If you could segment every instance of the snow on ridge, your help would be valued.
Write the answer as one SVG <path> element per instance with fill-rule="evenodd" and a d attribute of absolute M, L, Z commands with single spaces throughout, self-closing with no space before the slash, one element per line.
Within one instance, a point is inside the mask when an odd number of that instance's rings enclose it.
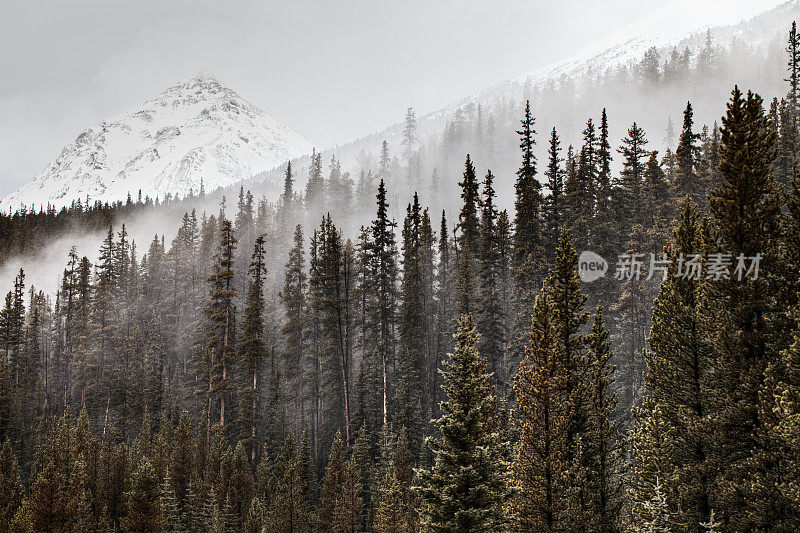
<path fill-rule="evenodd" d="M 530 73 L 518 77 L 509 83 L 525 83 L 528 79 L 535 80 L 551 79 L 562 74 L 571 75 L 591 64 L 612 67 L 640 59 L 649 47 L 663 48 L 676 45 L 690 36 L 699 34 L 711 29 L 731 26 L 747 21 L 781 6 L 796 4 L 798 0 L 676 0 L 630 24 L 588 45 L 575 54 L 563 60 L 539 68 Z"/>
<path fill-rule="evenodd" d="M 665 49 L 712 30 L 712 39 L 716 38 L 718 30 L 734 28 L 783 7 L 800 8 L 800 0 L 675 0 L 661 8 L 606 36 L 585 47 L 573 55 L 560 61 L 548 64 L 516 77 L 498 83 L 470 95 L 462 97 L 443 107 L 419 116 L 418 121 L 421 132 L 434 131 L 458 109 L 470 103 L 488 103 L 500 96 L 518 97 L 522 88 L 529 82 L 535 85 L 557 80 L 561 75 L 576 78 L 590 69 L 596 72 L 641 60 L 644 53 L 650 47 Z M 337 157 L 347 162 L 355 160 L 359 152 L 369 145 L 372 150 L 377 149 L 374 144 L 384 139 L 397 142 L 402 134 L 403 123 L 397 122 L 383 130 L 338 147 Z"/>
<path fill-rule="evenodd" d="M 109 118 L 86 130 L 64 148 L 59 156 L 31 181 L 1 201 L 0 206 L 13 208 L 23 205 L 68 205 L 75 200 L 105 201 L 124 200 L 128 194 L 135 198 L 140 189 L 143 195 L 164 198 L 167 194 L 185 196 L 191 191 L 198 192 L 202 180 L 207 191 L 227 186 L 273 168 L 311 151 L 312 144 L 301 135 L 240 97 L 209 73 L 202 72 L 190 79 L 167 89 L 159 95 L 145 102 L 140 109 Z"/>

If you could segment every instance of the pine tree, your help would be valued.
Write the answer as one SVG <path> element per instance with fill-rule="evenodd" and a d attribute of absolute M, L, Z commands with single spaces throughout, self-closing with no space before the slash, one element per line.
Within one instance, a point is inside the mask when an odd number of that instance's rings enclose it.
<path fill-rule="evenodd" d="M 551 297 L 543 292 L 537 298 L 533 311 L 529 342 L 525 349 L 526 354 L 515 377 L 514 387 L 520 414 L 519 430 L 520 436 L 514 468 L 514 479 L 519 492 L 514 501 L 513 508 L 518 520 L 520 531 L 554 531 L 563 529 L 568 508 L 566 493 L 570 487 L 566 475 L 568 466 L 565 445 L 567 419 L 563 402 L 564 372 L 557 342 L 557 334 Z"/>
<path fill-rule="evenodd" d="M 511 331 L 513 322 L 516 318 L 513 305 L 513 271 L 512 267 L 513 255 L 513 238 L 510 218 L 507 210 L 503 210 L 498 213 L 495 235 L 497 257 L 496 261 L 497 289 L 503 321 L 502 325 L 506 341 L 506 347 L 508 347 L 509 332 Z M 513 371 L 510 367 L 510 358 L 506 357 L 505 365 L 506 379 L 509 379 Z"/>
<path fill-rule="evenodd" d="M 798 154 L 800 139 L 800 37 L 797 32 L 797 26 L 796 21 L 793 21 L 789 36 L 786 50 L 789 56 L 788 66 L 789 76 L 787 80 L 789 83 L 789 91 L 787 97 L 790 109 L 788 116 L 789 122 L 791 126 L 790 130 L 792 135 L 791 139 L 795 142 L 793 163 L 798 161 Z"/>
<path fill-rule="evenodd" d="M 406 157 L 409 157 L 417 141 L 417 122 L 416 115 L 413 108 L 409 107 L 406 112 L 403 134 L 403 146 L 405 147 Z"/>
<path fill-rule="evenodd" d="M 283 191 L 280 197 L 276 222 L 276 226 L 280 232 L 288 237 L 288 231 L 291 226 L 290 222 L 295 213 L 295 206 L 294 177 L 292 171 L 291 161 L 288 161 L 284 178 L 284 184 Z"/>
<path fill-rule="evenodd" d="M 284 382 L 292 399 L 294 412 L 302 415 L 307 411 L 304 402 L 305 395 L 304 374 L 304 354 L 307 343 L 306 335 L 308 324 L 306 295 L 307 287 L 307 278 L 305 270 L 303 235 L 302 227 L 298 223 L 294 235 L 294 245 L 289 254 L 289 258 L 285 268 L 284 287 L 280 296 L 286 309 L 286 318 L 281 331 L 287 337 L 282 356 Z"/>
<path fill-rule="evenodd" d="M 361 508 L 360 487 L 357 481 L 357 474 L 354 462 L 345 458 L 341 435 L 337 434 L 333 441 L 326 471 L 322 484 L 322 494 L 319 513 L 319 532 L 324 533 L 357 533 L 361 523 Z"/>
<path fill-rule="evenodd" d="M 643 192 L 644 210 L 643 222 L 648 234 L 647 248 L 655 253 L 660 253 L 667 238 L 667 231 L 666 224 L 672 220 L 672 208 L 665 174 L 658 161 L 658 151 L 652 151 L 648 160 L 644 175 Z"/>
<path fill-rule="evenodd" d="M 163 522 L 162 526 L 165 531 L 169 533 L 176 533 L 185 531 L 182 518 L 179 512 L 178 503 L 172 483 L 172 479 L 168 470 L 160 488 L 160 497 L 159 504 L 162 512 Z"/>
<path fill-rule="evenodd" d="M 306 501 L 308 501 L 312 508 L 312 523 L 313 521 L 313 510 L 319 498 L 319 483 L 317 475 L 317 471 L 312 453 L 311 442 L 308 429 L 304 428 L 299 443 L 299 459 L 301 466 L 301 471 L 305 479 L 305 484 L 303 492 Z"/>
<path fill-rule="evenodd" d="M 623 169 L 616 188 L 617 195 L 615 205 L 618 218 L 621 227 L 628 227 L 641 222 L 642 212 L 642 185 L 645 168 L 644 160 L 649 156 L 649 152 L 645 148 L 648 143 L 644 132 L 635 122 L 628 131 L 626 136 L 622 141 L 624 145 L 617 150 L 624 158 Z"/>
<path fill-rule="evenodd" d="M 422 500 L 421 521 L 423 531 L 507 531 L 510 519 L 506 511 L 512 492 L 508 472 L 508 445 L 499 416 L 496 400 L 484 358 L 477 351 L 477 334 L 470 314 L 461 318 L 458 331 L 455 336 L 456 348 L 443 370 L 447 400 L 442 404 L 443 416 L 434 422 L 442 435 L 430 443 L 436 457 L 435 464 L 431 470 L 421 472 L 420 485 L 417 490 Z"/>
<path fill-rule="evenodd" d="M 606 109 L 604 108 L 601 115 L 600 134 L 597 147 L 598 171 L 596 191 L 597 209 L 598 216 L 603 217 L 606 212 L 611 208 L 610 198 L 611 188 L 611 164 L 613 156 L 609 139 L 608 122 Z"/>
<path fill-rule="evenodd" d="M 637 531 L 641 531 L 645 533 L 670 533 L 673 529 L 673 523 L 666 495 L 662 489 L 660 482 L 657 479 L 652 499 L 644 503 L 644 513 L 646 517 L 641 526 L 637 527 Z"/>
<path fill-rule="evenodd" d="M 234 300 L 235 296 L 233 263 L 235 246 L 237 241 L 234 236 L 231 222 L 220 216 L 219 232 L 220 236 L 219 251 L 210 281 L 211 285 L 210 296 L 205 310 L 209 321 L 210 335 L 205 349 L 204 372 L 207 384 L 206 396 L 207 406 L 206 414 L 208 428 L 217 421 L 223 429 L 225 425 L 226 407 L 232 408 L 231 400 L 234 351 L 235 313 Z"/>
<path fill-rule="evenodd" d="M 457 238 L 458 252 L 458 301 L 457 306 L 458 312 L 464 314 L 476 311 L 476 297 L 478 283 L 477 260 L 479 253 L 479 219 L 480 205 L 479 186 L 474 166 L 468 154 L 461 183 L 460 181 L 462 205 L 459 217 L 458 227 L 460 232 Z"/>
<path fill-rule="evenodd" d="M 576 235 L 580 246 L 585 247 L 589 245 L 589 230 L 591 215 L 591 173 L 587 172 L 586 151 L 583 147 L 575 158 L 572 146 L 568 148 L 567 167 L 564 188 L 564 228 Z"/>
<path fill-rule="evenodd" d="M 411 487 L 413 476 L 410 451 L 405 433 L 401 431 L 393 458 L 384 475 L 381 486 L 380 495 L 380 503 L 377 510 L 374 533 L 415 533 L 418 529 L 417 502 Z"/>
<path fill-rule="evenodd" d="M 160 499 L 159 485 L 157 475 L 151 463 L 145 459 L 141 461 L 131 478 L 130 490 L 126 494 L 126 513 L 121 525 L 122 531 L 130 532 L 151 531 L 161 531 L 163 520 Z"/>
<path fill-rule="evenodd" d="M 700 155 L 700 149 L 697 144 L 700 134 L 693 132 L 693 109 L 690 101 L 688 102 L 683 115 L 683 126 L 675 154 L 677 163 L 675 178 L 673 185 L 675 197 L 682 198 L 689 195 L 696 204 L 704 205 L 705 201 L 702 184 L 698 178 L 696 170 L 698 159 Z"/>
<path fill-rule="evenodd" d="M 318 248 L 310 264 L 310 284 L 313 297 L 311 304 L 317 311 L 319 316 L 320 346 L 319 376 L 324 438 L 326 440 L 338 429 L 343 430 L 347 441 L 350 437 L 350 418 L 351 334 L 350 322 L 352 302 L 353 252 L 349 242 L 343 245 L 340 233 L 329 216 L 324 217 L 317 235 Z"/>
<path fill-rule="evenodd" d="M 428 404 L 424 389 L 420 395 L 419 385 L 426 376 L 426 329 L 425 316 L 426 310 L 422 266 L 421 226 L 422 222 L 418 198 L 415 193 L 413 204 L 409 204 L 403 228 L 403 278 L 401 286 L 402 298 L 400 324 L 400 374 L 397 386 L 395 422 L 399 427 L 405 427 L 409 433 L 412 450 L 418 454 L 422 444 L 424 426 L 423 413 Z"/>
<path fill-rule="evenodd" d="M 322 166 L 321 153 L 317 153 L 314 149 L 312 153 L 308 180 L 306 185 L 305 204 L 312 212 L 322 207 L 322 202 L 324 199 L 324 178 L 322 174 Z"/>
<path fill-rule="evenodd" d="M 266 275 L 264 238 L 261 236 L 256 239 L 250 267 L 250 277 L 239 349 L 240 355 L 241 375 L 239 391 L 239 423 L 241 437 L 251 464 L 255 464 L 256 458 L 257 444 L 260 440 L 259 432 L 261 412 L 260 400 L 262 393 L 262 371 L 266 355 L 264 313 L 264 279 Z"/>
<path fill-rule="evenodd" d="M 422 291 L 422 305 L 423 311 L 420 315 L 424 325 L 424 358 L 422 362 L 421 371 L 422 380 L 425 385 L 425 401 L 422 406 L 423 420 L 426 424 L 432 417 L 432 404 L 436 395 L 431 388 L 436 370 L 435 366 L 437 358 L 438 334 L 436 320 L 436 316 L 438 308 L 436 283 L 437 279 L 436 262 L 436 253 L 437 239 L 430 216 L 429 209 L 425 208 L 422 213 L 419 235 L 419 251 Z"/>
<path fill-rule="evenodd" d="M 366 424 L 362 424 L 357 434 L 352 453 L 352 457 L 354 461 L 358 482 L 361 488 L 360 496 L 363 503 L 363 509 L 361 529 L 368 531 L 372 528 L 378 499 L 377 488 L 378 481 L 375 470 L 373 438 L 367 432 Z"/>
<path fill-rule="evenodd" d="M 505 333 L 504 329 L 505 319 L 501 292 L 500 265 L 501 257 L 499 248 L 498 221 L 499 215 L 495 202 L 495 192 L 493 186 L 494 175 L 489 171 L 484 179 L 480 227 L 480 241 L 478 261 L 479 291 L 476 325 L 480 335 L 478 346 L 479 351 L 487 360 L 489 371 L 493 374 L 497 388 L 504 397 L 508 393 L 507 378 L 505 371 Z"/>
<path fill-rule="evenodd" d="M 311 520 L 310 505 L 307 499 L 307 490 L 305 474 L 303 470 L 304 466 L 301 461 L 293 434 L 288 432 L 281 455 L 276 463 L 276 474 L 271 491 L 271 502 L 269 514 L 269 530 L 284 533 L 301 533 L 309 531 Z"/>
<path fill-rule="evenodd" d="M 226 487 L 226 509 L 232 516 L 237 528 L 241 527 L 247 515 L 250 504 L 252 500 L 255 486 L 248 455 L 241 441 L 236 444 L 232 454 L 228 454 L 228 464 L 224 467 L 227 472 Z"/>
<path fill-rule="evenodd" d="M 436 341 L 435 356 L 431 366 L 431 382 L 430 389 L 431 409 L 432 417 L 438 417 L 440 401 L 443 400 L 441 387 L 439 385 L 440 367 L 452 345 L 453 326 L 455 322 L 454 309 L 452 294 L 454 288 L 453 263 L 452 253 L 453 249 L 448 229 L 445 211 L 442 211 L 438 251 L 438 262 L 436 270 L 436 284 L 437 288 L 436 297 L 437 304 L 436 317 Z"/>
<path fill-rule="evenodd" d="M 563 228 L 564 218 L 564 201 L 563 197 L 564 191 L 564 172 L 561 166 L 563 159 L 560 155 L 561 145 L 556 129 L 552 129 L 548 153 L 549 158 L 547 169 L 544 174 L 547 178 L 547 187 L 550 193 L 544 201 L 544 231 L 546 235 L 546 246 L 548 253 L 555 249 L 560 234 Z"/>
<path fill-rule="evenodd" d="M 256 496 L 252 501 L 249 508 L 248 514 L 243 526 L 243 531 L 246 533 L 259 533 L 263 531 L 267 523 L 267 511 L 265 510 L 263 502 Z"/>
<path fill-rule="evenodd" d="M 187 494 L 193 478 L 197 477 L 198 460 L 195 448 L 196 435 L 193 423 L 188 413 L 184 411 L 180 416 L 173 435 L 174 440 L 169 460 L 168 470 L 171 476 L 176 496 L 179 502 L 187 503 L 192 500 Z"/>
<path fill-rule="evenodd" d="M 716 252 L 730 254 L 738 264 L 738 258 L 761 257 L 759 277 L 734 274 L 710 285 L 709 298 L 717 325 L 712 336 L 715 361 L 715 397 L 713 401 L 717 431 L 715 443 L 719 472 L 712 490 L 715 496 L 712 506 L 718 510 L 726 527 L 736 524 L 737 529 L 758 528 L 777 520 L 775 505 L 779 503 L 771 487 L 754 483 L 749 490 L 740 490 L 747 481 L 760 479 L 761 471 L 743 469 L 749 458 L 770 451 L 759 447 L 762 426 L 770 420 L 764 416 L 772 410 L 759 407 L 759 392 L 764 384 L 765 371 L 777 358 L 776 348 L 783 342 L 778 331 L 771 329 L 775 294 L 774 279 L 779 214 L 781 206 L 769 169 L 774 155 L 774 133 L 769 130 L 760 96 L 750 93 L 745 97 L 736 87 L 723 117 L 720 170 L 724 183 L 710 195 L 709 201 L 713 222 Z"/>
<path fill-rule="evenodd" d="M 380 401 L 383 425 L 388 424 L 389 402 L 390 393 L 389 386 L 389 370 L 394 364 L 394 356 L 397 290 L 396 285 L 397 274 L 396 249 L 394 230 L 396 223 L 389 218 L 385 184 L 382 178 L 379 185 L 377 197 L 377 216 L 372 225 L 372 247 L 371 251 L 374 298 L 373 303 L 376 309 L 375 330 L 376 352 L 379 358 L 380 378 Z"/>
<path fill-rule="evenodd" d="M 636 425 L 630 437 L 631 466 L 628 480 L 630 504 L 632 513 L 632 525 L 636 528 L 652 519 L 651 501 L 658 498 L 658 492 L 669 495 L 676 493 L 671 488 L 672 473 L 675 467 L 676 431 L 664 414 L 664 404 L 656 402 L 652 397 L 646 397 L 641 406 L 635 409 Z M 672 514 L 673 509 L 669 507 L 665 511 Z"/>
<path fill-rule="evenodd" d="M 358 479 L 358 474 L 354 458 L 351 457 L 345 464 L 344 478 L 341 493 L 341 500 L 337 514 L 336 527 L 335 531 L 345 533 L 358 533 L 362 524 L 363 506 L 363 502 L 360 495 L 361 489 Z"/>
<path fill-rule="evenodd" d="M 767 376 L 782 375 L 774 387 L 765 388 L 762 394 L 773 393 L 775 403 L 763 402 L 774 407 L 775 418 L 774 425 L 769 426 L 771 444 L 776 444 L 775 449 L 779 452 L 774 455 L 773 473 L 778 475 L 766 481 L 777 483 L 780 493 L 780 503 L 790 509 L 775 518 L 775 527 L 782 527 L 787 530 L 797 529 L 800 504 L 800 479 L 798 468 L 800 453 L 800 327 L 800 313 L 796 307 L 789 312 L 794 325 L 791 344 L 781 353 L 781 361 L 775 365 L 781 372 L 771 371 Z"/>
<path fill-rule="evenodd" d="M 16 514 L 22 504 L 25 495 L 25 491 L 20 476 L 18 464 L 11 447 L 9 440 L 6 440 L 0 450 L 0 530 L 5 531 L 9 530 Z"/>
<path fill-rule="evenodd" d="M 589 319 L 583 309 L 587 298 L 580 290 L 577 272 L 577 255 L 571 244 L 569 232 L 563 231 L 556 254 L 556 262 L 535 305 L 526 356 L 515 379 L 515 390 L 521 416 L 517 459 L 514 466 L 520 493 L 514 503 L 522 529 L 576 529 L 588 526 L 591 515 L 587 498 L 581 492 L 587 490 L 587 465 L 591 463 L 591 430 L 587 401 L 589 394 L 585 339 L 579 332 Z"/>
<path fill-rule="evenodd" d="M 540 259 L 542 255 L 542 242 L 541 213 L 542 201 L 541 186 L 536 178 L 536 158 L 533 152 L 535 141 L 534 120 L 528 100 L 521 124 L 522 128 L 516 132 L 520 137 L 520 148 L 522 152 L 522 163 L 517 172 L 517 180 L 515 184 L 514 255 L 514 272 L 516 292 L 516 298 L 519 314 L 515 327 L 518 337 L 522 337 L 527 326 L 528 317 L 541 281 Z"/>
<path fill-rule="evenodd" d="M 703 281 L 679 272 L 682 259 L 702 252 L 702 237 L 696 207 L 687 195 L 682 206 L 678 224 L 673 233 L 673 244 L 667 250 L 667 257 L 671 264 L 653 306 L 653 317 L 649 340 L 650 350 L 646 352 L 647 375 L 645 381 L 647 389 L 676 433 L 676 440 L 673 446 L 674 455 L 671 460 L 677 470 L 661 478 L 666 482 L 674 476 L 675 480 L 670 482 L 678 498 L 675 503 L 680 510 L 679 522 L 693 525 L 708 520 L 710 515 L 710 475 L 708 461 L 712 436 L 706 419 L 710 411 L 713 362 L 705 334 Z"/>
<path fill-rule="evenodd" d="M 70 447 L 70 437 L 65 414 L 56 424 L 47 442 L 37 450 L 37 455 L 31 475 L 29 502 L 32 522 L 35 531 L 64 530 L 74 517 L 75 506 L 71 505 L 67 493 L 69 478 L 71 458 L 69 453 Z"/>
<path fill-rule="evenodd" d="M 602 304 L 598 304 L 593 320 L 591 333 L 587 339 L 588 350 L 587 357 L 588 368 L 589 406 L 588 436 L 585 443 L 587 454 L 586 468 L 591 500 L 588 506 L 590 515 L 593 519 L 592 530 L 602 532 L 612 532 L 617 530 L 618 518 L 622 502 L 620 476 L 622 469 L 622 444 L 618 438 L 619 424 L 614 419 L 614 411 L 617 402 L 613 390 L 615 369 L 610 363 L 612 356 L 609 334 L 605 327 Z"/>
<path fill-rule="evenodd" d="M 331 446 L 327 464 L 321 486 L 321 495 L 318 519 L 320 531 L 328 531 L 333 533 L 337 516 L 337 506 L 340 502 L 340 498 L 341 488 L 343 484 L 345 466 L 344 447 L 340 433 L 337 433 Z"/>

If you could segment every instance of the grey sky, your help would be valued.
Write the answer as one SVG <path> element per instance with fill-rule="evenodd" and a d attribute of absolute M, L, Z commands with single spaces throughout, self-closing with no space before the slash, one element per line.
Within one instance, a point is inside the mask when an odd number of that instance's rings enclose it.
<path fill-rule="evenodd" d="M 137 107 L 146 99 L 203 69 L 211 72 L 237 92 L 322 147 L 346 142 L 400 120 L 409 105 L 422 114 L 473 92 L 568 56 L 587 44 L 669 2 L 665 0 L 405 0 L 273 1 L 139 0 L 132 2 L 101 0 L 4 1 L 0 33 L 0 196 L 12 191 L 42 169 L 76 134 L 102 119 Z"/>

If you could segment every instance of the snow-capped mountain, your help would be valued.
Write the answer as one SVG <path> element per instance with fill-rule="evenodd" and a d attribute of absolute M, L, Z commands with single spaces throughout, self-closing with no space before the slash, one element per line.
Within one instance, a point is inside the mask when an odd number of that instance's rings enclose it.
<path fill-rule="evenodd" d="M 75 200 L 105 201 L 124 200 L 129 194 L 135 199 L 139 192 L 150 197 L 182 196 L 199 191 L 202 182 L 206 191 L 230 185 L 312 151 L 312 144 L 301 135 L 245 100 L 208 73 L 202 73 L 184 83 L 171 87 L 158 96 L 144 103 L 140 109 L 105 120 L 83 132 L 62 150 L 61 154 L 30 182 L 0 201 L 0 207 L 6 209 L 21 206 L 68 205 Z"/>

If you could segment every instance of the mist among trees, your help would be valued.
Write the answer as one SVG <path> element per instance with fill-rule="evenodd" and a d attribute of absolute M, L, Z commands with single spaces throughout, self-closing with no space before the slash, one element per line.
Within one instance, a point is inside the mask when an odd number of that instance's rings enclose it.
<path fill-rule="evenodd" d="M 413 109 L 407 111 L 400 145 L 383 142 L 377 158 L 351 174 L 337 158 L 315 153 L 302 164 L 283 167 L 277 202 L 242 188 L 175 199 L 130 198 L 124 202 L 0 214 L 1 261 L 7 262 L 76 231 L 102 231 L 102 242 L 92 259 L 73 250 L 64 258 L 53 295 L 31 286 L 20 267 L 0 309 L 0 531 L 494 532 L 513 531 L 793 531 L 800 528 L 800 177 L 796 168 L 800 150 L 800 42 L 793 24 L 780 63 L 783 98 L 768 101 L 740 86 L 732 88 L 719 123 L 699 124 L 692 101 L 682 103 L 682 117 L 662 152 L 640 122 L 620 123 L 601 106 L 577 128 L 537 130 L 536 103 L 505 102 L 492 109 L 459 109 L 427 151 Z M 721 64 L 709 40 L 693 63 L 679 53 L 664 61 L 650 51 L 624 81 L 600 75 L 597 86 L 649 91 L 638 84 L 665 85 L 678 92 Z M 669 262 L 663 273 L 623 281 L 610 272 L 594 283 L 580 282 L 577 257 L 588 249 L 613 262 L 626 254 L 652 254 Z M 706 276 L 715 256 L 760 257 L 758 276 Z M 130 237 L 150 217 L 162 228 L 145 242 Z M 531 96 L 543 106 L 566 98 L 563 86 Z M 681 275 L 689 256 L 702 256 L 703 275 Z"/>

